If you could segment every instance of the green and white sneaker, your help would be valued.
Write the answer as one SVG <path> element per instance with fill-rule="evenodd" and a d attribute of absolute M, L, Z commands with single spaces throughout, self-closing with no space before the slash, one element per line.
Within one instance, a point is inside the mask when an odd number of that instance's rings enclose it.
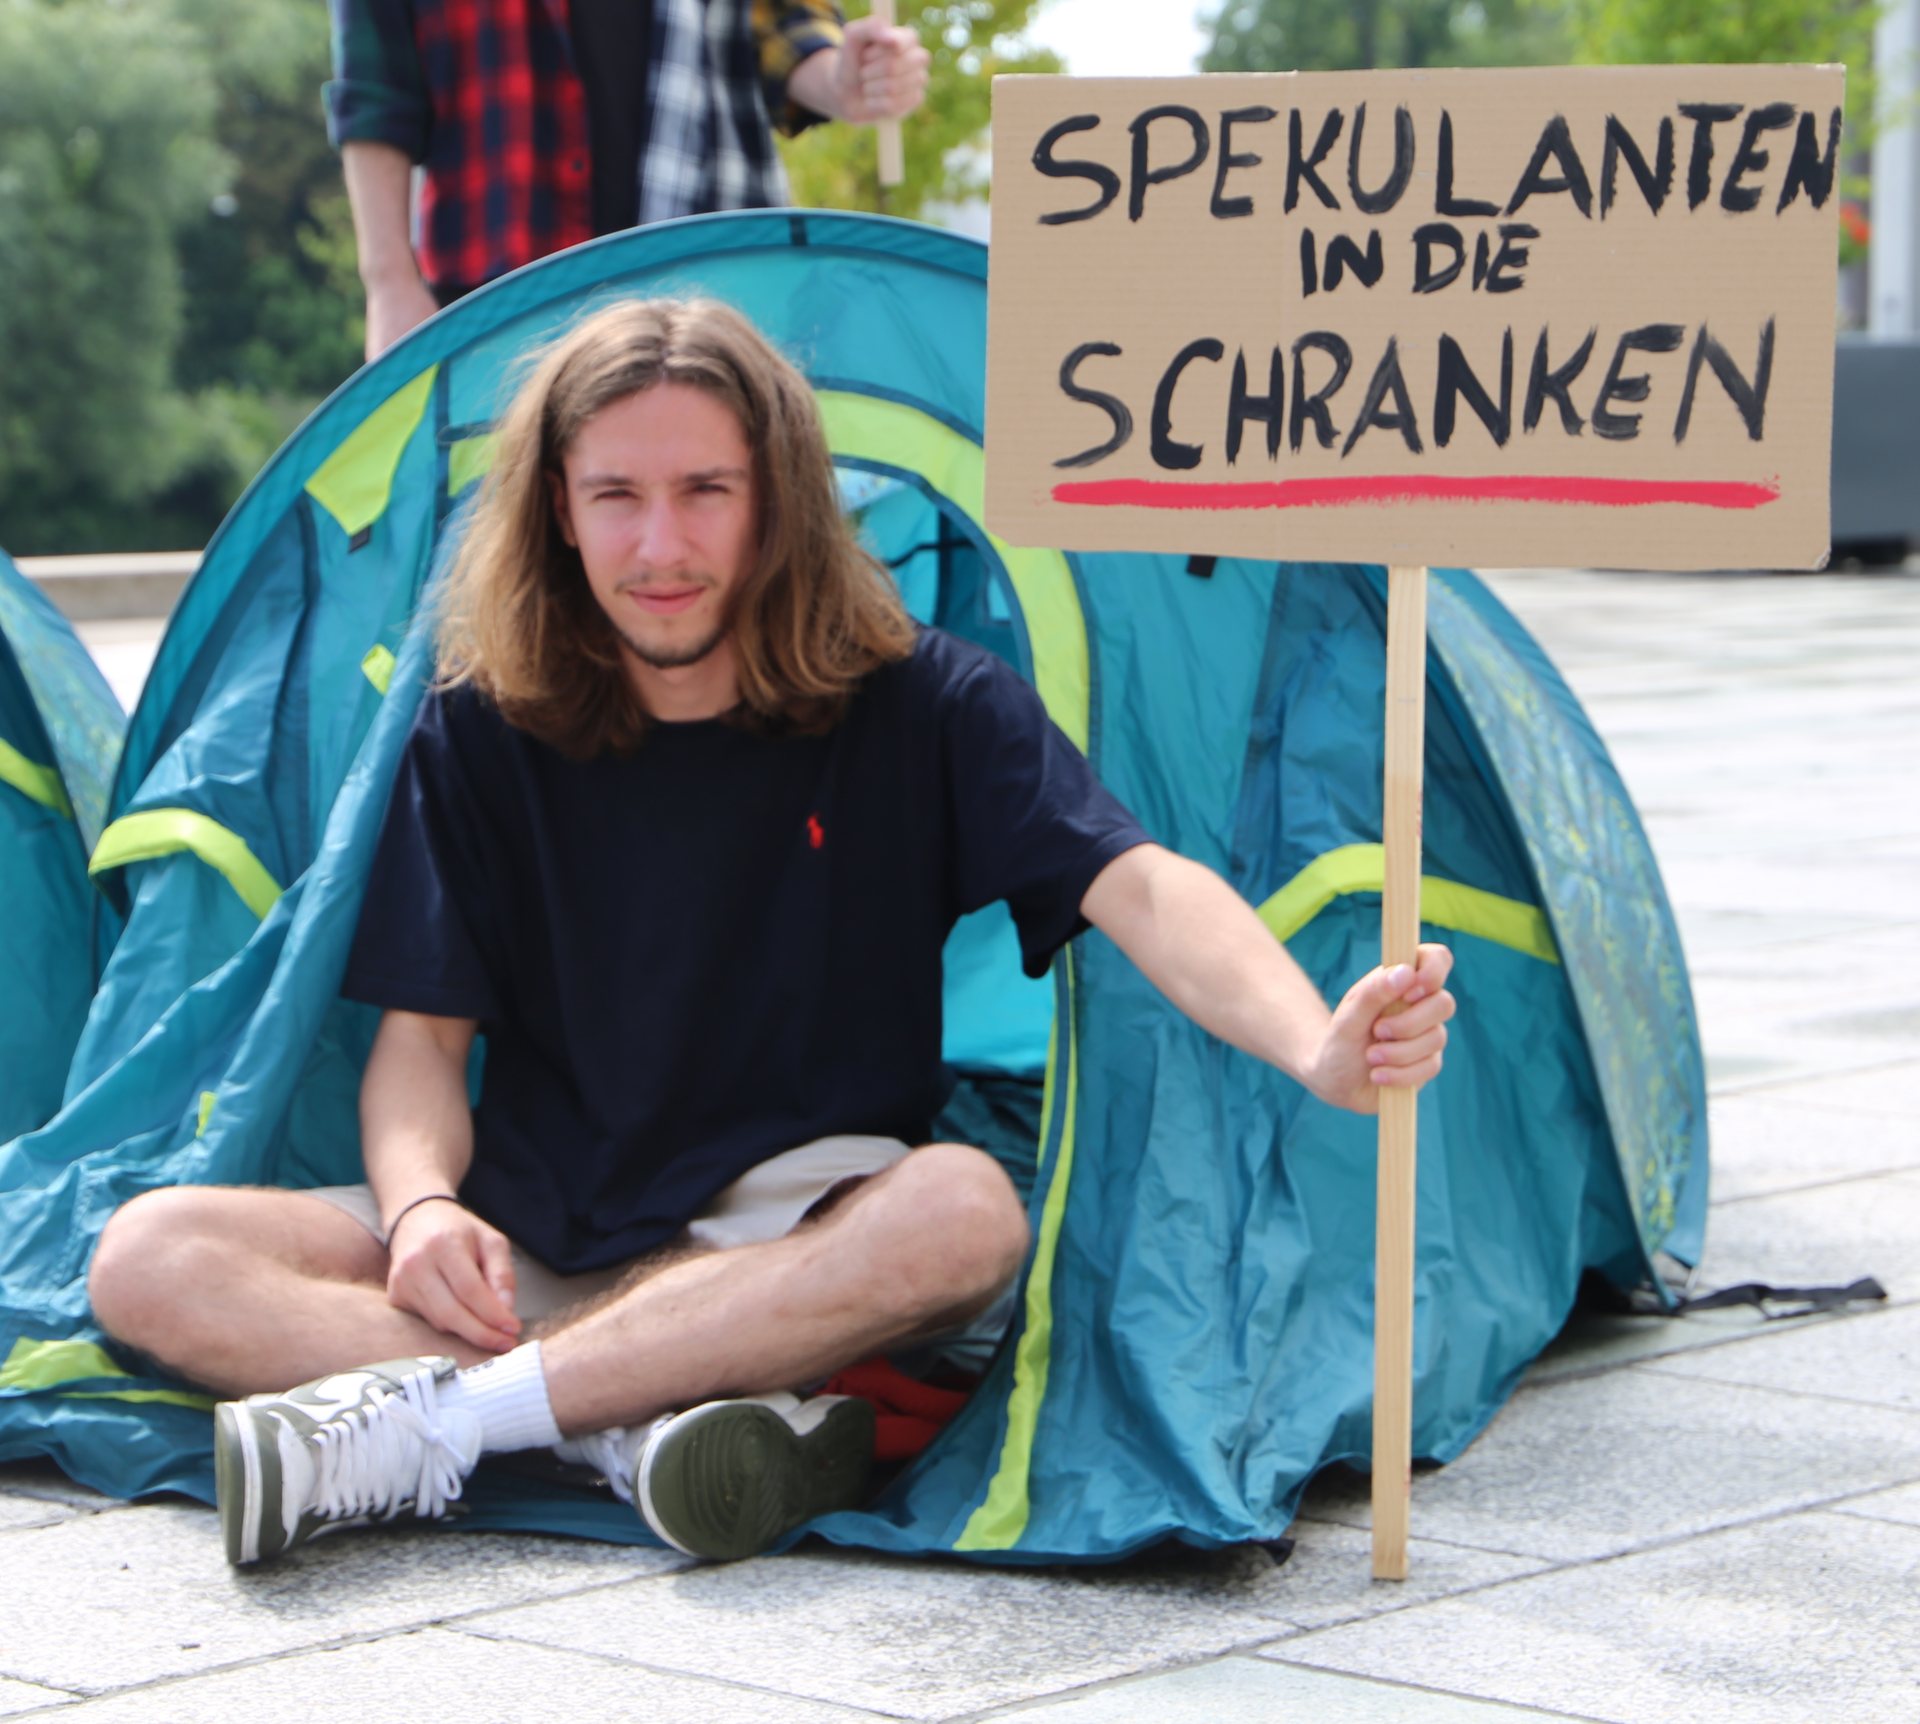
<path fill-rule="evenodd" d="M 215 1416 L 215 1466 L 218 1503 L 229 1562 L 241 1566 L 274 1557 L 323 1533 L 402 1515 L 438 1518 L 458 1496 L 481 1451 L 481 1424 L 471 1413 L 437 1407 L 436 1385 L 453 1377 L 456 1367 L 450 1357 L 394 1360 L 328 1375 L 280 1394 L 260 1394 L 218 1405 Z"/>
<path fill-rule="evenodd" d="M 800 1397 L 785 1393 L 707 1403 L 655 1421 L 641 1450 L 634 1477 L 634 1496 L 645 1523 L 667 1544 L 692 1556 L 731 1561 L 760 1553 L 808 1520 L 857 1505 L 863 1496 L 874 1441 L 874 1412 L 867 1400 L 838 1396 Z"/>
<path fill-rule="evenodd" d="M 655 1426 L 673 1414 L 643 1425 L 615 1427 L 569 1439 L 552 1446 L 550 1452 L 560 1460 L 574 1467 L 592 1470 L 620 1501 L 631 1504 L 634 1500 L 634 1480 L 641 1453 Z"/>

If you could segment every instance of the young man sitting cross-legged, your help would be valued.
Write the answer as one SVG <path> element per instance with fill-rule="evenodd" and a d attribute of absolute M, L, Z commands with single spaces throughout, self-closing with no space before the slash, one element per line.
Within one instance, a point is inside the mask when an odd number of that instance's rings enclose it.
<path fill-rule="evenodd" d="M 482 1452 L 551 1446 L 598 1466 L 669 1544 L 712 1558 L 748 1555 L 861 1493 L 872 1433 L 866 1402 L 800 1395 L 844 1366 L 885 1353 L 982 1360 L 1005 1325 L 1029 1234 L 1013 1185 L 980 1149 L 927 1141 L 943 1095 L 941 949 L 957 917 L 1004 899 L 1032 974 L 1089 922 L 1103 930 L 1194 1020 L 1342 1106 L 1371 1111 L 1381 1084 L 1418 1085 L 1438 1071 L 1452 1007 L 1445 948 L 1361 979 L 1333 1011 L 1235 892 L 1212 873 L 1153 844 L 1050 722 L 1030 688 L 989 653 L 914 623 L 842 519 L 824 434 L 807 383 L 739 316 L 713 303 L 646 301 L 605 309 L 558 342 L 502 421 L 494 465 L 440 602 L 439 667 L 400 768 L 344 989 L 385 1009 L 361 1092 L 365 1186 L 314 1192 L 179 1187 L 136 1198 L 104 1229 L 89 1287 L 108 1332 L 232 1399 L 217 1409 L 217 1474 L 229 1558 L 251 1563 L 346 1523 L 444 1512 Z M 468 1054 L 486 1032 L 480 1099 L 468 1106 Z"/>

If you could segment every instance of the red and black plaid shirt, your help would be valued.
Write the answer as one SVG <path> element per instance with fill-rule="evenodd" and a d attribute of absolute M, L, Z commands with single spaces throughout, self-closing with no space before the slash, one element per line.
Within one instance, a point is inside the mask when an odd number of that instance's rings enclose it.
<path fill-rule="evenodd" d="M 329 134 L 334 144 L 365 140 L 392 145 L 425 167 L 416 246 L 422 274 L 438 290 L 471 288 L 556 250 L 594 237 L 586 95 L 573 58 L 568 0 L 331 0 L 335 78 L 325 87 Z M 838 12 L 831 0 L 754 0 L 751 10 L 765 107 L 791 129 L 796 118 L 785 102 L 785 78 L 806 54 L 839 41 Z"/>

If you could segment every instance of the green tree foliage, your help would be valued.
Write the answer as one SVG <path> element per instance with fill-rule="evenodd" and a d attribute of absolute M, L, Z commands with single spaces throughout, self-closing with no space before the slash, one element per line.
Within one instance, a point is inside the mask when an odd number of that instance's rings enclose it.
<path fill-rule="evenodd" d="M 899 21 L 917 29 L 932 58 L 928 94 L 921 108 L 902 125 L 906 183 L 886 193 L 885 212 L 914 218 L 929 204 L 952 204 L 985 197 L 987 187 L 981 144 L 989 122 L 991 79 L 997 74 L 1057 72 L 1062 69 L 1058 57 L 1018 39 L 1042 0 L 947 0 L 899 8 Z M 875 134 L 871 126 L 825 125 L 781 144 L 796 204 L 871 211 L 880 209 Z M 846 8 L 851 17 L 870 11 L 868 0 L 856 0 Z"/>
<path fill-rule="evenodd" d="M 344 193 L 319 118 L 317 90 L 327 64 L 325 11 L 310 0 L 0 0 L 0 352 L 0 542 L 18 554 L 201 544 L 247 482 L 309 407 L 357 365 L 359 337 Z"/>
<path fill-rule="evenodd" d="M 1844 61 L 1851 67 L 1869 61 L 1875 9 L 1872 5 L 1820 0 L 1568 0 L 1572 43 L 1578 60 L 1594 63 L 1743 63 Z"/>
<path fill-rule="evenodd" d="M 1200 64 L 1208 72 L 1320 71 L 1399 67 L 1408 68 L 1550 64 L 1565 57 L 1565 40 L 1559 7 L 1539 0 L 1228 0 L 1208 22 L 1214 37 Z"/>
<path fill-rule="evenodd" d="M 329 72 L 326 9 L 312 0 L 166 0 L 167 6 L 196 39 L 215 94 L 213 133 L 230 166 L 227 188 L 184 225 L 178 242 L 188 310 L 174 375 L 194 395 L 201 435 L 201 460 L 156 503 L 154 530 L 171 542 L 202 543 L 253 475 L 314 405 L 360 364 L 362 302 L 354 266 L 350 220 L 337 159 L 325 139 L 317 91 Z"/>
<path fill-rule="evenodd" d="M 102 0 L 0 0 L 0 354 L 0 543 L 15 551 L 78 549 L 111 542 L 112 524 L 190 467 L 199 440 L 189 404 L 172 383 L 172 362 L 185 314 L 174 236 L 221 189 L 222 165 L 211 139 L 213 91 L 192 73 L 196 44 L 176 20 L 156 8 L 127 8 Z"/>
<path fill-rule="evenodd" d="M 322 123 L 317 89 L 327 74 L 326 10 L 319 0 L 0 0 L 0 468 L 0 544 L 17 553 L 197 546 L 304 413 L 358 364 L 362 311 L 348 209 Z M 994 72 L 1058 70 L 1056 59 L 1018 40 L 1039 0 L 926 0 L 909 15 L 935 56 L 930 101 L 907 125 L 909 183 L 890 200 L 896 214 L 984 193 L 981 162 L 965 148 L 984 138 Z M 826 125 L 795 143 L 789 158 L 800 201 L 857 208 L 876 206 L 872 128 Z"/>
<path fill-rule="evenodd" d="M 187 332 L 178 375 L 190 388 L 219 384 L 255 390 L 265 397 L 308 403 L 341 382 L 360 363 L 359 290 L 353 267 L 350 223 L 337 159 L 325 140 L 317 92 L 329 72 L 326 8 L 309 0 L 168 0 L 201 40 L 218 95 L 216 136 L 232 162 L 231 188 L 182 235 L 182 259 L 190 290 Z"/>
<path fill-rule="evenodd" d="M 1845 63 L 1850 147 L 1859 148 L 1871 132 L 1873 33 L 1878 7 L 1869 0 L 1567 0 L 1573 55 L 1582 62 L 1606 64 Z"/>

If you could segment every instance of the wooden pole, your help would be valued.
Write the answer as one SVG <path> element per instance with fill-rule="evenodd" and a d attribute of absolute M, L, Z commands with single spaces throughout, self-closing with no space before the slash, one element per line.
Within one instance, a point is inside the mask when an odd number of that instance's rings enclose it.
<path fill-rule="evenodd" d="M 1412 1386 L 1417 1112 L 1415 1091 L 1384 1089 L 1380 1108 L 1376 1251 L 1374 1412 L 1372 1442 L 1373 1575 L 1377 1579 L 1406 1579 L 1411 1467 Z M 1388 967 L 1416 962 L 1420 932 L 1421 820 L 1425 693 L 1427 568 L 1389 568 L 1383 821 L 1384 863 L 1382 962 Z"/>
<path fill-rule="evenodd" d="M 882 188 L 897 186 L 904 181 L 904 155 L 900 120 L 883 120 L 877 122 L 878 178 Z M 873 0 L 872 13 L 883 25 L 892 28 L 896 23 L 895 0 Z"/>

